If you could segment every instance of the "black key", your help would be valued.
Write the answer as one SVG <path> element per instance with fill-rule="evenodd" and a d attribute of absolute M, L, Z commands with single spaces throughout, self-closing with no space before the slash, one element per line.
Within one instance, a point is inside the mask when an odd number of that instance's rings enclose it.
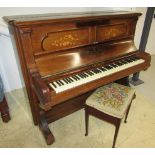
<path fill-rule="evenodd" d="M 84 78 L 86 77 L 82 74 L 84 73 L 81 73 L 82 78 Z"/>
<path fill-rule="evenodd" d="M 116 61 L 116 65 L 121 66 L 122 64 L 123 63 L 117 62 Z"/>
<path fill-rule="evenodd" d="M 105 67 L 105 68 L 109 70 L 113 68 L 112 67 L 108 65 L 103 67 Z"/>
<path fill-rule="evenodd" d="M 55 87 L 53 88 L 57 88 L 57 87 L 54 83 L 50 83 Z"/>
<path fill-rule="evenodd" d="M 96 68 L 96 70 L 100 73 L 102 72 L 98 69 L 100 68 Z"/>
<path fill-rule="evenodd" d="M 110 63 L 109 67 L 110 65 L 111 69 L 114 68 Z"/>
<path fill-rule="evenodd" d="M 131 61 L 129 59 L 125 59 L 126 62 L 130 63 Z"/>
<path fill-rule="evenodd" d="M 82 78 L 84 77 L 80 74 L 77 75 L 81 78 Z"/>
<path fill-rule="evenodd" d="M 62 84 L 60 85 L 64 85 L 64 84 L 60 79 L 59 82 Z"/>
<path fill-rule="evenodd" d="M 133 62 L 134 61 L 128 58 L 127 61 L 127 62 L 131 63 L 129 62 Z"/>
<path fill-rule="evenodd" d="M 87 77 L 83 74 L 85 73 L 81 73 L 82 77 L 85 78 Z"/>
<path fill-rule="evenodd" d="M 107 69 L 103 67 L 101 67 L 105 72 Z"/>
<path fill-rule="evenodd" d="M 96 74 L 97 74 L 97 71 L 94 69 L 91 71 Z"/>
<path fill-rule="evenodd" d="M 131 59 L 132 58 L 127 58 L 127 61 L 131 62 L 135 61 Z"/>
<path fill-rule="evenodd" d="M 64 80 L 67 85 L 69 83 L 67 79 L 66 78 L 62 79 Z"/>
<path fill-rule="evenodd" d="M 84 73 L 83 74 L 83 75 L 86 79 L 88 76 L 88 75 Z"/>
<path fill-rule="evenodd" d="M 95 68 L 95 69 L 92 70 L 97 74 L 101 72 L 100 71 Z"/>
<path fill-rule="evenodd" d="M 140 59 L 137 57 L 132 57 L 129 59 L 133 59 L 131 60 L 135 61 Z"/>
<path fill-rule="evenodd" d="M 115 68 L 118 66 L 114 64 L 111 64 L 111 66 L 113 66 Z"/>
<path fill-rule="evenodd" d="M 125 64 L 129 63 L 128 62 L 124 60 L 120 61 Z"/>
<path fill-rule="evenodd" d="M 69 76 L 68 78 L 72 83 L 73 81 Z"/>
<path fill-rule="evenodd" d="M 71 81 L 68 77 L 66 78 L 69 83 L 71 83 Z"/>
<path fill-rule="evenodd" d="M 93 75 L 93 73 L 89 71 L 86 72 L 91 76 Z"/>
<path fill-rule="evenodd" d="M 100 68 L 103 72 L 107 70 L 102 67 Z"/>
<path fill-rule="evenodd" d="M 134 59 L 136 60 L 138 60 L 141 59 L 135 56 Z"/>
<path fill-rule="evenodd" d="M 123 64 L 125 64 L 125 62 L 123 60 L 119 61 Z"/>
<path fill-rule="evenodd" d="M 91 75 L 93 75 L 95 74 L 91 71 L 89 71 Z"/>
<path fill-rule="evenodd" d="M 88 77 L 88 75 L 86 73 L 82 73 L 86 76 L 84 77 Z"/>
<path fill-rule="evenodd" d="M 73 74 L 72 78 L 77 81 L 78 80 Z"/>
<path fill-rule="evenodd" d="M 95 69 L 97 73 L 98 73 L 102 72 L 97 69 Z"/>
<path fill-rule="evenodd" d="M 91 76 L 92 74 L 88 71 L 86 71 L 87 74 Z"/>
<path fill-rule="evenodd" d="M 55 82 L 60 86 L 61 86 L 61 83 L 58 81 Z"/>
<path fill-rule="evenodd" d="M 119 66 L 115 63 L 113 64 L 117 67 Z"/>
<path fill-rule="evenodd" d="M 75 76 L 79 81 L 80 79 L 76 74 Z"/>
<path fill-rule="evenodd" d="M 131 60 L 134 61 L 136 60 L 135 57 L 130 57 Z"/>

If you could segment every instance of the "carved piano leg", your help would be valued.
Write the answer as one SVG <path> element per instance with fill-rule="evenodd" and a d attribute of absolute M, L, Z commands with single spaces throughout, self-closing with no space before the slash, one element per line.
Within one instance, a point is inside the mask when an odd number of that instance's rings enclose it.
<path fill-rule="evenodd" d="M 1 115 L 3 122 L 9 122 L 7 121 L 11 120 L 10 114 L 9 113 L 9 109 L 5 96 L 3 100 L 1 104 L 0 102 L 0 109 Z"/>
<path fill-rule="evenodd" d="M 47 121 L 45 117 L 45 113 L 42 109 L 40 112 L 40 120 L 39 124 L 40 130 L 41 130 L 44 137 L 46 141 L 47 145 L 51 145 L 55 140 L 54 141 L 54 137 L 48 126 L 48 125 Z"/>

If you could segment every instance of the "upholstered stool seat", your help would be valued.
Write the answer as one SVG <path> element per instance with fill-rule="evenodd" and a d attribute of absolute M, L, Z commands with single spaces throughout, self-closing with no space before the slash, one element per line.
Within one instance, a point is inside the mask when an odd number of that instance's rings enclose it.
<path fill-rule="evenodd" d="M 121 85 L 116 83 L 113 83 L 109 84 L 99 88 L 95 91 L 92 94 L 86 101 L 85 107 L 86 127 L 86 136 L 88 133 L 88 118 L 89 114 L 90 114 L 99 118 L 107 121 L 113 123 L 116 127 L 116 129 L 113 144 L 113 148 L 115 145 L 115 143 L 121 120 L 124 116 L 126 113 L 125 123 L 127 118 L 127 117 L 131 104 L 132 101 L 135 96 L 135 89 L 132 88 L 127 86 Z"/>

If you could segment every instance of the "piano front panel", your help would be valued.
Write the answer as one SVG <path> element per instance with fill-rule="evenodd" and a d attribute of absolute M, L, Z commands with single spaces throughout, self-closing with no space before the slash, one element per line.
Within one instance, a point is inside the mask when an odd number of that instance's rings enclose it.
<path fill-rule="evenodd" d="M 81 28 L 81 29 L 65 30 L 64 31 L 52 32 L 47 33 L 46 37 L 42 40 L 41 45 L 43 50 L 46 51 L 53 51 L 62 50 L 75 47 L 80 46 L 86 45 L 90 43 L 90 37 L 89 28 Z"/>
<path fill-rule="evenodd" d="M 91 31 L 90 27 L 84 27 L 78 28 L 74 22 L 71 22 L 67 23 L 62 23 L 42 25 L 41 26 L 39 25 L 35 27 L 32 27 L 31 38 L 33 50 L 34 55 L 40 55 L 48 53 L 52 53 L 56 51 L 59 51 L 73 48 L 86 45 L 89 44 L 91 44 L 92 36 L 92 29 Z"/>
<path fill-rule="evenodd" d="M 97 26 L 96 33 L 96 41 L 99 42 L 105 41 L 113 39 L 116 39 L 127 36 L 128 34 L 127 24 L 123 23 L 123 24 L 112 25 L 104 26 Z"/>
<path fill-rule="evenodd" d="M 86 22 L 81 21 L 83 22 L 74 21 L 70 22 L 67 21 L 63 23 L 53 23 L 45 25 L 38 25 L 34 27 L 30 27 L 31 31 L 32 29 L 31 35 L 31 39 L 34 55 L 43 55 L 47 53 L 51 53 L 60 51 L 92 44 L 99 42 L 103 42 L 107 41 L 116 40 L 121 38 L 125 38 L 130 37 L 134 35 L 134 30 L 136 22 L 135 18 L 125 18 L 121 19 L 117 18 L 119 19 L 98 20 L 98 19 Z"/>

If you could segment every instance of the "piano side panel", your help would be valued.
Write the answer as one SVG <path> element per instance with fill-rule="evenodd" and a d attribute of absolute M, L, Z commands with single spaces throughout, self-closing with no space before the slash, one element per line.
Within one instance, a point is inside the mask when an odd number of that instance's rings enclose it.
<path fill-rule="evenodd" d="M 33 54 L 32 50 L 31 45 L 30 31 L 28 29 L 24 30 L 28 33 L 23 33 L 25 32 L 21 29 L 12 25 L 13 23 L 11 22 L 9 26 L 9 29 L 10 33 L 14 35 L 14 37 L 11 37 L 12 43 L 13 41 L 13 46 L 16 50 L 17 47 L 17 50 L 21 67 L 25 84 L 25 85 L 27 92 L 31 109 L 32 114 L 33 118 L 34 124 L 37 125 L 39 120 L 39 102 L 37 97 L 34 92 L 32 88 L 31 80 L 28 69 L 28 64 L 32 62 L 33 60 Z M 26 47 L 26 49 L 23 48 Z M 16 43 L 16 48 L 15 46 Z M 15 45 L 14 43 L 15 41 Z"/>

